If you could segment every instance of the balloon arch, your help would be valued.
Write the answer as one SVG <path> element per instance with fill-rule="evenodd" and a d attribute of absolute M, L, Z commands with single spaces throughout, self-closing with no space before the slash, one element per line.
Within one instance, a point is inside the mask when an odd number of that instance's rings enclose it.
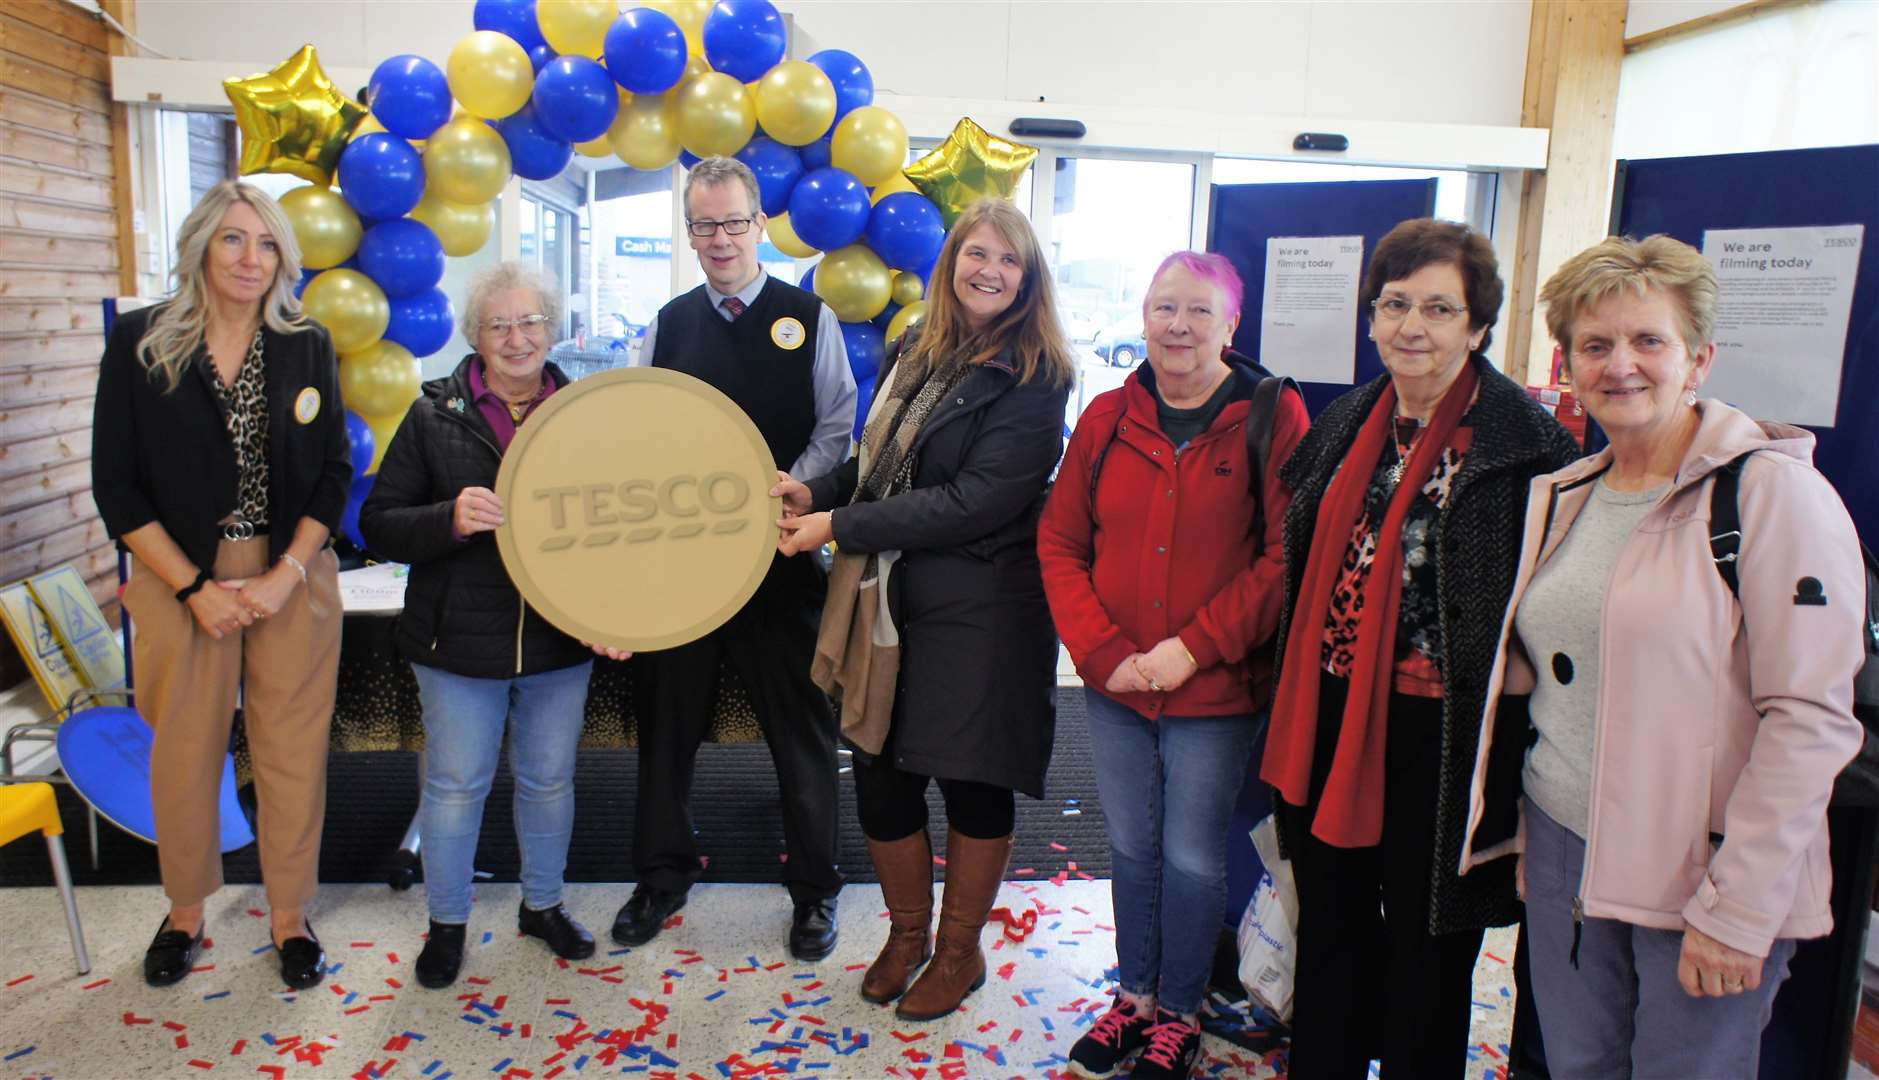
<path fill-rule="evenodd" d="M 312 182 L 280 198 L 302 248 L 304 310 L 330 329 L 337 349 L 355 470 L 345 530 L 357 544 L 356 514 L 372 483 L 382 450 L 420 390 L 420 359 L 444 348 L 456 320 L 452 302 L 440 287 L 447 258 L 482 251 L 494 226 L 494 203 L 514 175 L 537 181 L 558 177 L 576 153 L 651 171 L 713 155 L 735 156 L 757 177 L 771 244 L 796 259 L 823 254 L 812 286 L 838 317 L 862 399 L 867 400 L 886 345 L 923 317 L 925 289 L 947 229 L 969 203 L 988 195 L 1010 198 L 1037 149 L 1003 140 L 963 118 L 942 145 L 909 167 L 907 129 L 893 113 L 874 104 L 873 76 L 860 58 L 839 48 L 788 61 L 785 21 L 770 0 L 645 0 L 622 12 L 618 0 L 476 0 L 472 31 L 455 44 L 443 69 L 418 55 L 396 55 L 376 65 L 362 105 L 335 87 L 309 44 L 269 73 L 224 81 L 243 135 L 242 173 L 287 172 Z"/>

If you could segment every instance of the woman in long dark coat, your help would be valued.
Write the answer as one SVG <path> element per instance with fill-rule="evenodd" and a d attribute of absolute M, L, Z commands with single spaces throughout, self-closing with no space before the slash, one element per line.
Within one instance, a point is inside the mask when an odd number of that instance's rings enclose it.
<path fill-rule="evenodd" d="M 881 373 L 858 457 L 807 485 L 785 477 L 775 491 L 785 502 L 781 551 L 791 554 L 838 542 L 814 672 L 820 686 L 843 693 L 843 735 L 854 749 L 858 811 L 891 916 L 889 940 L 863 980 L 862 997 L 882 1003 L 899 998 L 901 1019 L 928 1020 L 949 1014 L 986 976 L 979 938 L 1008 862 L 1015 815 L 1014 790 L 1041 797 L 1054 729 L 1055 640 L 1035 549 L 1037 520 L 1062 444 L 1062 423 L 1073 367 L 1040 249 L 1027 221 L 1011 204 L 989 199 L 970 208 L 955 224 L 937 262 L 927 324 Z M 947 875 L 936 948 L 930 941 L 933 865 L 924 792 L 932 779 L 939 781 L 948 812 Z"/>

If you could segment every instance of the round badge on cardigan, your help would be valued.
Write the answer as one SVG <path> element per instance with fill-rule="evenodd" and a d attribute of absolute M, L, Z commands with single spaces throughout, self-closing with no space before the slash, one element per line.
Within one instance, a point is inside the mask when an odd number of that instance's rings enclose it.
<path fill-rule="evenodd" d="M 505 567 L 526 601 L 558 628 L 582 641 L 633 651 L 665 649 L 694 640 L 723 624 L 749 600 L 768 572 L 776 549 L 781 500 L 768 496 L 778 469 L 756 425 L 730 398 L 701 380 L 665 368 L 628 368 L 605 372 L 571 383 L 550 396 L 520 429 L 503 460 L 495 488 L 506 512 L 496 537 Z"/>
<path fill-rule="evenodd" d="M 772 325 L 771 336 L 774 344 L 780 348 L 790 351 L 800 348 L 806 339 L 806 331 L 802 323 L 793 317 L 778 318 Z"/>
<path fill-rule="evenodd" d="M 303 425 L 309 424 L 318 417 L 321 405 L 321 395 L 317 388 L 309 386 L 302 389 L 295 398 L 293 406 L 293 414 L 297 422 Z"/>

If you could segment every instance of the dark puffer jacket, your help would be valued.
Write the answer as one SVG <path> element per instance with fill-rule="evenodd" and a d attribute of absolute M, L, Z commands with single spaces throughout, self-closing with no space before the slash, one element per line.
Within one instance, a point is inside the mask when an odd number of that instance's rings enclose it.
<path fill-rule="evenodd" d="M 1451 501 L 1437 519 L 1435 540 L 1443 653 L 1437 660 L 1444 679 L 1440 776 L 1429 778 L 1439 786 L 1430 887 L 1430 932 L 1441 933 L 1512 923 L 1520 915 L 1512 881 L 1512 858 L 1460 877 L 1459 866 L 1481 719 L 1503 617 L 1517 572 L 1530 479 L 1563 468 L 1582 453 L 1569 433 L 1517 385 L 1478 354 L 1471 359 L 1481 378 L 1472 414 L 1473 440 L 1454 481 Z M 1275 644 L 1277 657 L 1283 657 L 1320 503 L 1387 382 L 1387 374 L 1338 398 L 1324 410 L 1281 471 L 1281 480 L 1295 493 L 1284 524 L 1285 559 L 1284 597 Z M 1281 843 L 1289 849 L 1294 841 L 1281 829 Z"/>
<path fill-rule="evenodd" d="M 464 541 L 456 540 L 452 524 L 455 499 L 465 486 L 494 489 L 502 458 L 498 440 L 472 399 L 467 379 L 472 353 L 447 377 L 425 383 L 422 399 L 411 407 L 384 455 L 373 489 L 360 511 L 360 531 L 374 555 L 411 564 L 406 596 L 395 637 L 400 653 L 411 662 L 470 677 L 503 678 L 565 668 L 593 658 L 591 653 L 526 605 L 504 568 L 493 532 L 479 533 Z M 549 364 L 545 375 L 561 387 L 569 380 L 555 365 Z"/>

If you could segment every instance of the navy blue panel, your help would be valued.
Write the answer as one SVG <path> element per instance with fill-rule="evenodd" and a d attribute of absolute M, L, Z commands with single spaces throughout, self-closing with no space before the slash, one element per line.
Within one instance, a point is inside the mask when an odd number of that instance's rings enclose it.
<path fill-rule="evenodd" d="M 1619 164 L 1613 220 L 1617 232 L 1637 237 L 1663 232 L 1700 248 L 1705 229 L 1865 224 L 1865 234 L 1851 310 L 1836 422 L 1832 428 L 1810 428 L 1818 438 L 1816 465 L 1836 485 L 1868 547 L 1879 547 L 1879 145 L 1744 154 L 1626 161 Z"/>
<path fill-rule="evenodd" d="M 1292 374 L 1297 368 L 1284 357 L 1260 354 L 1261 314 L 1267 241 L 1274 236 L 1364 236 L 1365 267 L 1380 238 L 1402 221 L 1432 215 L 1436 196 L 1436 180 L 1412 180 L 1214 185 L 1208 250 L 1226 255 L 1240 274 L 1246 287 L 1245 310 L 1233 343 L 1235 350 L 1258 359 L 1277 374 Z M 1361 311 L 1357 317 L 1356 382 L 1361 384 L 1383 373 L 1381 361 L 1366 332 L 1367 320 Z M 1347 384 L 1305 382 L 1300 386 L 1312 415 L 1351 387 Z"/>

